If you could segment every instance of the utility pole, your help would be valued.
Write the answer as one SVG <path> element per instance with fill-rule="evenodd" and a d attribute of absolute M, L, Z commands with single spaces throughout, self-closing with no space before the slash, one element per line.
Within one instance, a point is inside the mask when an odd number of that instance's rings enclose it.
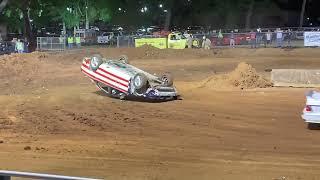
<path fill-rule="evenodd" d="M 304 18 L 305 11 L 307 0 L 303 0 L 302 6 L 301 9 L 300 18 L 299 27 L 301 28 L 303 26 Z"/>

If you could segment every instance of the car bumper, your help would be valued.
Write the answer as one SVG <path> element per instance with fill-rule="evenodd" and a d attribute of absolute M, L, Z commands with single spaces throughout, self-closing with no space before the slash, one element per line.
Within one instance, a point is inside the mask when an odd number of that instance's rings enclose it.
<path fill-rule="evenodd" d="M 304 119 L 305 122 L 310 123 L 320 123 L 320 115 L 313 115 L 303 114 L 301 115 L 302 119 Z"/>
<path fill-rule="evenodd" d="M 145 97 L 152 99 L 170 98 L 173 98 L 178 96 L 178 94 L 177 90 L 173 87 L 158 87 L 154 89 L 153 88 L 148 90 L 145 95 Z"/>

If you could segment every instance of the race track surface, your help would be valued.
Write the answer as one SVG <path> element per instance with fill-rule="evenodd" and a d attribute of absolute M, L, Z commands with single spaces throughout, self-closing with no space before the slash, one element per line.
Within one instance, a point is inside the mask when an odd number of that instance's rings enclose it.
<path fill-rule="evenodd" d="M 75 50 L 58 53 L 38 53 L 4 56 L 0 56 L 0 107 L 0 169 L 14 170 L 111 179 L 157 180 L 182 179 L 268 180 L 280 179 L 301 180 L 320 179 L 320 147 L 319 143 L 320 130 L 308 130 L 300 116 L 305 100 L 304 93 L 308 90 L 301 88 L 232 88 L 225 86 L 211 88 L 202 84 L 208 77 L 228 73 L 236 68 L 240 62 L 247 62 L 262 76 L 268 80 L 270 74 L 264 69 L 281 68 L 293 68 L 320 69 L 320 49 L 296 49 L 292 50 L 278 49 L 231 49 L 204 51 L 200 50 L 156 50 L 151 48 L 131 49 L 114 49 L 100 48 Z M 104 96 L 80 71 L 82 57 L 98 52 L 108 57 L 116 57 L 122 54 L 127 54 L 132 64 L 142 69 L 159 74 L 170 70 L 175 77 L 175 85 L 185 100 L 155 103 L 132 101 L 122 101 Z"/>

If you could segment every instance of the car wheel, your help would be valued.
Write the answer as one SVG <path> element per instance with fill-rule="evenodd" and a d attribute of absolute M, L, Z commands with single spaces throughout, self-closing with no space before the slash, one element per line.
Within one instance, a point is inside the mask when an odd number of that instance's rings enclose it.
<path fill-rule="evenodd" d="M 145 88 L 147 84 L 147 78 L 144 74 L 140 73 L 139 73 L 135 75 L 133 79 L 133 84 L 136 90 L 140 90 Z"/>
<path fill-rule="evenodd" d="M 164 86 L 169 87 L 173 85 L 173 77 L 170 73 L 166 73 L 162 75 L 161 80 Z"/>
<path fill-rule="evenodd" d="M 317 123 L 308 123 L 308 129 L 313 130 L 319 130 L 320 128 L 319 124 Z"/>
<path fill-rule="evenodd" d="M 127 56 L 125 55 L 121 55 L 119 59 L 119 61 L 120 61 L 126 64 L 129 64 L 129 61 Z"/>
<path fill-rule="evenodd" d="M 100 54 L 94 54 L 91 58 L 90 64 L 90 68 L 94 71 L 96 71 L 103 62 L 102 57 Z"/>

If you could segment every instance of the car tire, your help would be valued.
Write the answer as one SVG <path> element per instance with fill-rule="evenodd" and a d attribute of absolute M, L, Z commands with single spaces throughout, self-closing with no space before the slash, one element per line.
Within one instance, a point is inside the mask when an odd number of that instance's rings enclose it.
<path fill-rule="evenodd" d="M 319 124 L 317 123 L 308 123 L 308 129 L 311 130 L 319 130 L 320 128 Z"/>
<path fill-rule="evenodd" d="M 126 64 L 129 64 L 129 61 L 127 56 L 126 55 L 122 55 L 119 57 L 119 61 L 120 61 Z"/>
<path fill-rule="evenodd" d="M 171 87 L 173 84 L 173 75 L 172 77 L 171 73 L 166 73 L 161 76 L 161 80 L 164 86 L 169 87 Z"/>
<path fill-rule="evenodd" d="M 139 73 L 135 75 L 133 79 L 133 85 L 136 90 L 138 90 L 145 89 L 147 84 L 147 78 L 144 74 L 140 73 Z"/>
<path fill-rule="evenodd" d="M 96 71 L 103 62 L 102 56 L 99 54 L 95 54 L 91 57 L 90 64 L 90 68 L 94 71 Z"/>

